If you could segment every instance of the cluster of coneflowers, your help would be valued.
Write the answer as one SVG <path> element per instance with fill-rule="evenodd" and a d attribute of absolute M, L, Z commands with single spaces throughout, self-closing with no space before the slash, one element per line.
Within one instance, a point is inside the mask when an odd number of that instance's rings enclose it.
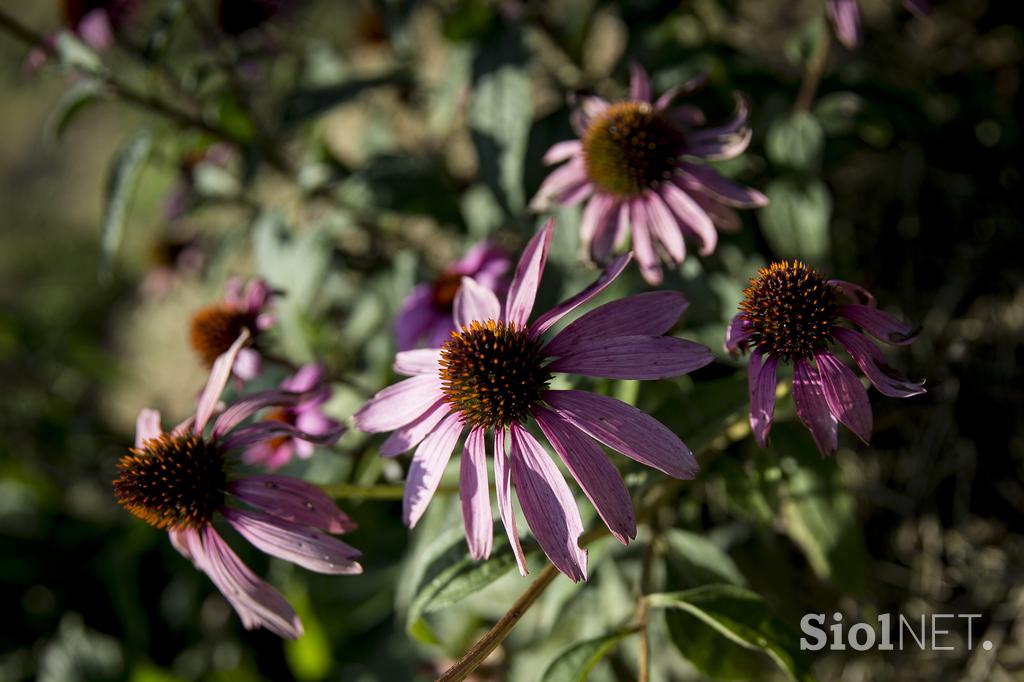
<path fill-rule="evenodd" d="M 493 458 L 495 502 L 521 574 L 528 572 L 513 505 L 513 493 L 539 547 L 559 570 L 574 581 L 587 578 L 587 554 L 578 544 L 584 528 L 573 492 L 542 442 L 546 440 L 614 537 L 625 545 L 637 534 L 630 493 L 601 445 L 677 479 L 694 479 L 700 468 L 694 454 L 673 431 L 638 408 L 600 393 L 551 387 L 557 374 L 642 381 L 680 377 L 713 361 L 712 350 L 671 334 L 688 303 L 677 291 L 650 291 L 614 300 L 566 320 L 614 282 L 635 258 L 647 283 L 660 284 L 663 262 L 678 266 L 692 240 L 703 255 L 714 251 L 718 229 L 738 229 L 737 209 L 764 205 L 765 196 L 718 175 L 705 161 L 742 154 L 750 139 L 746 104 L 739 96 L 732 120 L 710 127 L 699 109 L 675 100 L 700 86 L 697 80 L 654 98 L 646 72 L 635 66 L 628 98 L 614 102 L 588 98 L 572 119 L 580 139 L 555 144 L 544 159 L 564 164 L 548 177 L 532 204 L 535 209 L 586 202 L 580 229 L 590 257 L 603 268 L 593 284 L 549 310 L 534 314 L 555 225 L 550 220 L 526 245 L 513 271 L 509 254 L 486 242 L 408 296 L 396 321 L 395 373 L 407 377 L 376 393 L 352 418 L 362 432 L 389 434 L 379 447 L 384 458 L 413 452 L 404 490 L 403 521 L 411 528 L 420 520 L 461 440 L 459 499 L 470 555 L 481 560 L 492 552 L 494 531 L 487 454 Z M 196 313 L 190 340 L 211 373 L 193 417 L 165 432 L 155 411 L 140 413 L 135 446 L 120 462 L 115 497 L 131 513 L 168 533 L 174 546 L 212 579 L 248 627 L 265 627 L 286 638 L 301 635 L 301 624 L 284 598 L 243 564 L 213 526 L 218 516 L 260 550 L 320 573 L 359 573 L 358 552 L 334 537 L 356 526 L 319 488 L 294 478 L 267 473 L 241 474 L 236 462 L 272 471 L 337 440 L 344 428 L 320 410 L 329 395 L 322 366 L 303 366 L 277 389 L 246 393 L 226 406 L 219 399 L 229 380 L 242 387 L 263 370 L 261 333 L 273 325 L 273 293 L 264 283 L 231 281 L 222 301 Z M 839 422 L 867 442 L 873 417 L 866 392 L 856 374 L 832 350 L 841 345 L 874 387 L 887 396 L 906 397 L 923 392 L 922 383 L 907 380 L 892 368 L 869 336 L 889 344 L 909 344 L 915 331 L 877 307 L 871 293 L 852 283 L 827 278 L 801 262 L 776 262 L 752 278 L 724 342 L 731 355 L 749 350 L 750 426 L 759 446 L 766 446 L 771 425 L 780 363 L 791 364 L 795 411 L 824 455 L 836 450 Z"/>

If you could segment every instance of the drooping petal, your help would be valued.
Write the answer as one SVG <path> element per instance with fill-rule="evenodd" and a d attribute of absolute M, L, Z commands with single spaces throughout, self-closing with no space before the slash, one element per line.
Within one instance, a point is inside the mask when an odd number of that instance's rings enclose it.
<path fill-rule="evenodd" d="M 453 310 L 455 323 L 457 328 L 467 327 L 474 321 L 484 322 L 500 319 L 501 313 L 500 303 L 492 291 L 480 285 L 471 278 L 463 276 L 461 285 L 455 297 Z"/>
<path fill-rule="evenodd" d="M 746 328 L 746 323 L 741 314 L 735 314 L 731 320 L 726 333 L 724 344 L 724 348 L 733 358 L 737 357 L 743 343 L 749 336 L 749 332 Z"/>
<path fill-rule="evenodd" d="M 438 372 L 439 366 L 440 349 L 431 348 L 402 351 L 397 353 L 393 367 L 396 373 L 408 376 L 414 376 Z"/>
<path fill-rule="evenodd" d="M 297 404 L 304 394 L 276 389 L 271 389 L 250 394 L 229 405 L 215 420 L 212 431 L 211 440 L 217 441 L 241 423 L 260 410 L 272 406 L 293 406 Z"/>
<path fill-rule="evenodd" d="M 581 157 L 572 160 L 551 172 L 543 182 L 535 195 L 530 201 L 529 208 L 537 212 L 545 211 L 555 207 L 558 197 L 589 182 L 584 162 Z"/>
<path fill-rule="evenodd" d="M 651 191 L 646 198 L 646 207 L 650 225 L 653 235 L 676 265 L 682 263 L 686 255 L 686 249 L 681 230 L 675 217 L 659 194 Z"/>
<path fill-rule="evenodd" d="M 633 250 L 640 268 L 641 274 L 646 282 L 653 286 L 660 284 L 663 276 L 659 258 L 654 248 L 649 226 L 645 207 L 642 201 L 634 200 L 629 203 L 629 210 Z"/>
<path fill-rule="evenodd" d="M 870 334 L 881 341 L 894 345 L 905 345 L 913 342 L 918 334 L 918 330 L 911 327 L 893 316 L 874 307 L 856 304 L 839 305 L 838 314 L 861 327 Z"/>
<path fill-rule="evenodd" d="M 545 265 L 554 227 L 554 220 L 550 219 L 545 225 L 529 242 L 524 250 L 516 269 L 515 275 L 508 293 L 505 309 L 505 321 L 519 328 L 524 328 L 532 311 L 538 288 Z"/>
<path fill-rule="evenodd" d="M 192 528 L 185 528 L 178 530 L 169 530 L 168 535 L 172 546 L 186 559 L 195 564 L 196 562 L 191 552 L 190 548 L 193 542 L 198 542 L 198 534 L 196 530 Z M 189 536 L 195 536 L 190 538 Z"/>
<path fill-rule="evenodd" d="M 690 449 L 670 430 L 658 421 L 640 410 L 614 398 L 576 390 L 551 390 L 543 393 L 543 399 L 564 419 L 597 440 L 628 457 L 676 478 L 693 479 L 699 470 L 697 461 Z"/>
<path fill-rule="evenodd" d="M 496 498 L 500 516 L 516 561 L 520 575 L 524 576 L 528 574 L 525 556 L 520 543 L 510 488 L 511 474 L 510 464 L 505 449 L 504 428 L 496 428 L 494 432 L 494 463 L 496 490 Z"/>
<path fill-rule="evenodd" d="M 634 335 L 662 335 L 673 327 L 688 306 L 688 301 L 677 291 L 655 291 L 631 296 L 609 302 L 581 316 L 563 329 L 544 348 L 545 355 L 558 356 L 571 353 L 582 343 Z"/>
<path fill-rule="evenodd" d="M 590 285 L 574 296 L 551 309 L 536 320 L 530 327 L 530 336 L 536 338 L 540 336 L 567 314 L 599 294 L 613 282 L 617 279 L 631 259 L 631 254 L 627 253 L 618 257 L 604 269 L 599 277 Z"/>
<path fill-rule="evenodd" d="M 428 332 L 437 319 L 446 320 L 451 327 L 450 315 L 446 315 L 437 310 L 433 303 L 433 287 L 429 284 L 421 284 L 416 286 L 404 301 L 400 310 L 395 319 L 394 330 L 396 345 L 399 351 L 404 351 L 414 348 L 417 344 Z"/>
<path fill-rule="evenodd" d="M 852 302 L 872 307 L 876 307 L 876 301 L 874 296 L 866 289 L 857 284 L 842 280 L 833 279 L 828 281 L 828 284 L 835 288 L 840 295 L 844 296 Z"/>
<path fill-rule="evenodd" d="M 424 512 L 439 484 L 444 471 L 463 427 L 461 414 L 450 414 L 439 426 L 422 441 L 415 452 L 407 476 L 403 499 L 403 522 L 410 528 L 414 527 Z"/>
<path fill-rule="evenodd" d="M 606 265 L 609 261 L 613 250 L 617 242 L 628 233 L 630 221 L 628 201 L 624 202 L 617 199 L 610 199 L 611 203 L 608 209 L 608 213 L 604 220 L 597 223 L 593 239 L 590 244 L 590 258 L 599 265 Z"/>
<path fill-rule="evenodd" d="M 351 575 L 362 573 L 362 567 L 355 561 L 362 555 L 359 551 L 334 537 L 314 528 L 284 520 L 261 512 L 225 507 L 222 511 L 225 518 L 237 532 L 257 548 L 270 555 L 296 564 L 318 573 Z"/>
<path fill-rule="evenodd" d="M 239 336 L 227 351 L 221 355 L 214 361 L 209 378 L 198 400 L 195 420 L 193 427 L 195 433 L 202 433 L 215 409 L 232 371 L 237 356 L 250 337 L 248 329 L 243 329 Z"/>
<path fill-rule="evenodd" d="M 698 239 L 701 245 L 699 252 L 703 257 L 713 252 L 717 244 L 718 234 L 711 219 L 698 203 L 681 188 L 674 183 L 669 182 L 662 185 L 662 196 L 682 225 L 688 228 Z"/>
<path fill-rule="evenodd" d="M 750 399 L 750 419 L 751 429 L 759 446 L 764 449 L 767 445 L 767 439 L 772 423 L 777 382 L 777 357 L 769 356 L 766 360 L 759 351 L 755 351 L 751 355 L 748 371 L 748 383 Z"/>
<path fill-rule="evenodd" d="M 142 409 L 137 417 L 136 424 L 135 448 L 141 448 L 144 443 L 151 439 L 159 437 L 162 433 L 160 412 L 149 408 Z"/>
<path fill-rule="evenodd" d="M 529 526 L 541 548 L 555 566 L 574 582 L 586 579 L 586 551 L 579 548 L 578 541 L 583 532 L 583 525 L 573 496 L 560 472 L 534 437 L 517 423 L 512 423 L 510 427 L 511 439 L 511 472 L 520 504 Z"/>
<path fill-rule="evenodd" d="M 630 65 L 631 78 L 630 81 L 630 99 L 634 101 L 647 102 L 651 102 L 651 85 L 649 77 L 643 66 L 636 61 L 632 61 Z"/>
<path fill-rule="evenodd" d="M 560 163 L 567 160 L 576 155 L 582 153 L 582 142 L 579 140 L 567 140 L 554 144 L 544 155 L 542 160 L 545 165 L 552 165 Z"/>
<path fill-rule="evenodd" d="M 889 365 L 880 351 L 869 339 L 854 331 L 838 327 L 832 330 L 836 340 L 840 342 L 875 387 L 883 394 L 891 397 L 904 398 L 925 393 L 924 381 L 914 381 L 907 378 Z"/>
<path fill-rule="evenodd" d="M 450 407 L 446 399 L 442 397 L 437 400 L 427 411 L 415 420 L 396 430 L 381 444 L 380 454 L 385 457 L 393 457 L 406 452 L 420 443 L 441 421 L 450 411 Z"/>
<path fill-rule="evenodd" d="M 593 441 L 553 412 L 539 407 L 533 414 L 542 431 L 599 514 L 613 536 L 624 544 L 636 537 L 636 524 L 631 498 L 617 469 L 611 464 L 603 451 Z"/>
<path fill-rule="evenodd" d="M 256 475 L 233 480 L 227 486 L 228 492 L 247 504 L 274 516 L 301 525 L 316 528 L 335 534 L 350 532 L 357 527 L 356 523 L 336 506 L 332 500 L 319 487 L 293 477 L 269 475 Z"/>
<path fill-rule="evenodd" d="M 723 203 L 727 205 L 739 208 L 754 208 L 766 205 L 769 201 L 764 194 L 754 189 L 746 187 L 725 178 L 709 167 L 688 163 L 680 163 L 680 169 L 702 187 L 704 191 Z"/>
<path fill-rule="evenodd" d="M 493 526 L 488 485 L 485 446 L 485 429 L 476 426 L 468 433 L 460 464 L 460 500 L 465 532 L 471 556 L 477 560 L 486 559 L 491 552 L 493 540 Z"/>
<path fill-rule="evenodd" d="M 441 381 L 438 375 L 423 374 L 401 381 L 380 391 L 359 410 L 355 414 L 353 418 L 356 425 L 362 431 L 374 433 L 391 431 L 410 423 L 425 413 L 442 395 Z"/>
<path fill-rule="evenodd" d="M 230 548 L 211 525 L 207 525 L 200 533 L 187 533 L 180 536 L 187 542 L 187 548 L 197 567 L 207 575 L 239 615 L 246 629 L 263 627 L 283 638 L 295 639 L 303 635 L 303 627 L 295 611 L 279 592 L 255 575 Z"/>
<path fill-rule="evenodd" d="M 580 239 L 585 252 L 589 250 L 594 238 L 597 233 L 599 226 L 604 226 L 610 218 L 616 205 L 614 200 L 607 195 L 599 193 L 590 200 L 585 207 L 582 216 L 580 226 Z"/>
<path fill-rule="evenodd" d="M 820 452 L 824 455 L 832 455 L 837 447 L 837 421 L 830 411 L 824 396 L 817 370 L 802 358 L 795 361 L 793 379 L 793 398 L 796 412 L 800 420 L 809 430 Z"/>
<path fill-rule="evenodd" d="M 664 92 L 657 100 L 654 107 L 656 111 L 663 111 L 667 109 L 677 97 L 693 93 L 703 87 L 707 80 L 707 72 L 700 74 L 678 86 L 675 86 Z M 702 120 L 698 125 L 704 124 Z"/>
<path fill-rule="evenodd" d="M 274 420 L 269 420 L 256 423 L 237 429 L 223 439 L 222 443 L 225 450 L 240 448 L 264 441 L 282 437 L 297 439 L 320 445 L 333 445 L 345 431 L 345 426 L 340 424 L 335 428 L 325 433 L 315 434 L 305 432 L 290 424 Z"/>
<path fill-rule="evenodd" d="M 752 132 L 748 126 L 749 107 L 745 98 L 737 92 L 734 96 L 736 106 L 733 116 L 725 123 L 719 126 L 702 128 L 688 131 L 680 154 L 712 160 L 727 159 L 737 156 L 747 148 L 752 138 Z"/>
<path fill-rule="evenodd" d="M 853 371 L 843 364 L 829 350 L 818 350 L 814 355 L 818 368 L 823 394 L 832 414 L 866 443 L 870 440 L 873 418 L 869 399 L 864 388 Z"/>
<path fill-rule="evenodd" d="M 583 342 L 548 366 L 550 371 L 606 378 L 652 380 L 679 376 L 704 366 L 714 360 L 714 355 L 706 346 L 679 338 L 665 336 L 633 335 Z"/>
<path fill-rule="evenodd" d="M 861 32 L 860 21 L 860 12 L 856 0 L 827 0 L 828 15 L 833 24 L 837 38 L 847 49 L 854 49 L 859 45 Z"/>

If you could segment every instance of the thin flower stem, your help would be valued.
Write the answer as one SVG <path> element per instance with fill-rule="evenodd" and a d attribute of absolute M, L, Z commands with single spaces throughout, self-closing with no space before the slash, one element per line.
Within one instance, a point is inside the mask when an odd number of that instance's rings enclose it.
<path fill-rule="evenodd" d="M 639 593 L 636 606 L 635 619 L 640 636 L 639 641 L 638 672 L 637 678 L 638 682 L 648 682 L 650 675 L 650 649 L 647 618 L 648 607 L 646 596 L 650 591 L 654 557 L 657 535 L 653 533 L 645 549 L 641 571 Z"/>
<path fill-rule="evenodd" d="M 793 112 L 808 112 L 812 105 L 828 60 L 832 39 L 827 27 L 823 25 L 818 41 L 808 61 L 799 92 L 793 106 Z"/>

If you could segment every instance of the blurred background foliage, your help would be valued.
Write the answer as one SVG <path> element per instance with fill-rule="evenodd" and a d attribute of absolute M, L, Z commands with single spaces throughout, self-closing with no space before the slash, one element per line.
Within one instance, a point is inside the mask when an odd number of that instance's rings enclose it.
<path fill-rule="evenodd" d="M 900 402 L 872 394 L 877 426 L 870 448 L 844 433 L 835 459 L 820 460 L 807 433 L 791 421 L 777 424 L 770 449 L 721 436 L 746 410 L 746 369 L 726 357 L 683 380 L 597 386 L 655 414 L 702 454 L 702 475 L 656 512 L 627 549 L 605 538 L 590 545 L 590 583 L 575 585 L 559 577 L 476 679 L 575 679 L 596 660 L 592 680 L 634 680 L 638 654 L 631 622 L 643 565 L 651 591 L 695 590 L 685 605 L 651 617 L 652 679 L 1019 680 L 1024 674 L 1024 459 L 1021 102 L 1022 32 L 1014 2 L 936 0 L 930 17 L 914 17 L 889 0 L 863 0 L 865 44 L 852 53 L 833 43 L 818 0 L 758 0 L 502 2 L 204 2 L 148 2 L 102 56 L 66 39 L 41 71 L 26 69 L 26 45 L 0 37 L 2 246 L 0 254 L 0 593 L 10 616 L 0 624 L 0 680 L 430 680 L 463 652 L 526 589 L 503 545 L 486 565 L 467 564 L 456 497 L 443 489 L 414 533 L 403 529 L 397 500 L 340 500 L 361 526 L 350 538 L 366 557 L 364 576 L 329 579 L 245 552 L 298 607 L 308 634 L 294 643 L 244 629 L 209 581 L 172 550 L 165 537 L 115 507 L 109 483 L 141 406 L 159 407 L 171 420 L 186 415 L 204 375 L 186 343 L 189 314 L 217 298 L 228 274 L 259 274 L 283 291 L 273 345 L 293 362 L 323 359 L 335 383 L 330 412 L 343 419 L 390 378 L 393 317 L 404 295 L 484 236 L 517 250 L 537 225 L 524 206 L 545 175 L 539 157 L 551 143 L 571 136 L 567 116 L 582 94 L 624 95 L 629 57 L 650 69 L 657 91 L 705 70 L 711 85 L 697 97 L 715 121 L 728 115 L 733 90 L 750 98 L 754 140 L 746 155 L 722 168 L 772 199 L 708 258 L 690 257 L 664 286 L 684 291 L 692 304 L 678 332 L 716 349 L 748 278 L 770 258 L 803 257 L 830 274 L 868 287 L 884 307 L 923 326 L 919 341 L 895 353 L 894 364 L 928 381 L 928 395 Z M 826 652 L 807 659 L 795 650 L 801 614 L 836 611 L 870 623 L 880 614 L 981 613 L 973 652 Z M 386 496 L 403 478 L 404 463 L 379 459 L 375 440 L 353 433 L 288 470 L 344 495 L 344 486 L 374 486 Z M 595 276 L 578 258 L 578 210 L 562 211 L 541 300 L 549 304 Z M 4 10 L 44 34 L 61 22 L 56 5 L 4 2 Z M 124 103 L 125 93 L 150 93 L 204 125 Z M 799 96 L 808 69 L 825 51 L 820 86 L 809 100 Z M 639 500 L 652 476 L 615 458 Z M 603 299 L 645 288 L 633 269 Z M 760 634 L 742 644 L 736 620 Z"/>

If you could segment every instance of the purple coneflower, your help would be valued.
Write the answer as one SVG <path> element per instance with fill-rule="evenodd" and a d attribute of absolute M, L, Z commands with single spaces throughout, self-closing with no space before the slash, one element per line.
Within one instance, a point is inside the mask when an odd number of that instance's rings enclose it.
<path fill-rule="evenodd" d="M 642 411 L 610 397 L 577 390 L 550 390 L 549 383 L 556 372 L 617 379 L 657 379 L 679 376 L 709 363 L 713 356 L 705 346 L 665 335 L 687 307 L 681 294 L 666 291 L 643 294 L 607 303 L 585 314 L 548 340 L 543 337 L 561 318 L 605 289 L 628 265 L 630 253 L 615 259 L 592 285 L 528 324 L 552 237 L 552 221 L 528 243 L 519 262 L 503 308 L 495 294 L 466 277 L 453 303 L 457 329 L 442 347 L 401 352 L 396 355 L 395 371 L 411 377 L 379 392 L 354 417 L 357 426 L 367 432 L 393 432 L 381 446 L 381 455 L 394 456 L 416 447 L 405 487 L 402 518 L 412 528 L 427 507 L 463 429 L 469 429 L 461 457 L 460 497 L 467 540 L 474 559 L 490 555 L 493 532 L 485 455 L 488 430 L 492 435 L 498 509 L 522 574 L 527 569 L 519 542 L 509 487 L 514 484 L 524 515 L 541 548 L 557 568 L 575 581 L 586 578 L 586 554 L 577 544 L 583 525 L 573 496 L 560 471 L 526 426 L 531 416 L 611 531 L 624 544 L 637 534 L 630 497 L 622 479 L 595 440 L 643 464 L 684 480 L 695 477 L 699 467 L 693 454 L 672 431 Z"/>
<path fill-rule="evenodd" d="M 325 382 L 326 370 L 321 364 L 312 363 L 302 366 L 294 375 L 282 381 L 280 388 L 284 391 L 303 394 L 296 404 L 279 406 L 264 417 L 264 421 L 271 422 L 276 421 L 294 426 L 301 433 L 321 436 L 338 431 L 340 424 L 324 414 L 321 406 L 331 398 L 331 391 Z M 259 464 L 271 471 L 276 470 L 289 463 L 294 455 L 307 460 L 314 452 L 315 444 L 298 436 L 281 435 L 275 438 L 258 442 L 246 450 L 243 456 L 245 463 L 253 465 Z"/>
<path fill-rule="evenodd" d="M 837 39 L 846 47 L 850 49 L 856 48 L 860 44 L 861 38 L 861 18 L 858 0 L 827 0 L 827 14 L 833 26 Z M 927 14 L 930 10 L 930 4 L 928 0 L 904 0 L 903 5 L 910 11 L 919 16 Z"/>
<path fill-rule="evenodd" d="M 208 382 L 199 399 L 195 416 L 169 432 L 162 432 L 159 412 L 147 409 L 140 412 L 134 449 L 120 460 L 114 490 L 117 501 L 129 512 L 157 528 L 167 530 L 173 546 L 212 580 L 249 629 L 264 627 L 282 637 L 296 638 L 303 633 L 301 622 L 288 602 L 271 586 L 257 577 L 239 558 L 212 525 L 217 514 L 260 551 L 327 575 L 361 573 L 358 551 L 330 535 L 354 530 L 355 524 L 318 488 L 295 478 L 269 475 L 238 477 L 228 475 L 230 452 L 269 438 L 283 436 L 329 444 L 339 437 L 341 428 L 315 436 L 283 422 L 264 422 L 238 427 L 257 410 L 267 407 L 296 405 L 304 395 L 276 390 L 254 393 L 228 406 L 212 423 L 209 435 L 205 434 L 237 356 L 249 336 L 244 330 L 232 347 L 214 363 Z M 244 506 L 229 505 L 229 500 L 241 502 Z"/>
<path fill-rule="evenodd" d="M 777 366 L 780 360 L 793 363 L 793 398 L 799 419 L 809 429 L 820 451 L 828 456 L 837 448 L 837 422 L 841 422 L 867 444 L 872 430 L 872 414 L 868 395 L 856 375 L 828 349 L 833 341 L 838 341 L 873 385 L 887 397 L 908 397 L 924 393 L 923 382 L 910 381 L 891 367 L 875 344 L 858 331 L 838 325 L 844 319 L 881 341 L 899 346 L 911 343 L 917 332 L 892 316 L 877 309 L 874 297 L 860 286 L 840 280 L 825 280 L 818 272 L 800 262 L 777 262 L 761 270 L 745 291 L 739 312 L 730 323 L 725 346 L 732 355 L 743 349 L 750 349 L 749 375 L 751 428 L 759 446 L 765 447 L 772 420 L 776 394 Z"/>
<path fill-rule="evenodd" d="M 702 256 L 713 252 L 717 243 L 717 228 L 737 230 L 741 222 L 731 207 L 750 208 L 766 204 L 765 195 L 725 179 L 702 161 L 733 158 L 745 150 L 750 140 L 746 103 L 737 96 L 737 109 L 731 121 L 716 127 L 706 127 L 703 112 L 691 105 L 671 106 L 677 96 L 695 91 L 703 82 L 701 78 L 672 89 L 653 102 L 649 78 L 641 66 L 633 65 L 629 99 L 612 103 L 596 97 L 587 98 L 571 120 L 580 139 L 561 142 L 550 148 L 543 159 L 548 164 L 567 162 L 549 175 L 530 204 L 536 210 L 546 210 L 555 205 L 571 205 L 587 200 L 581 224 L 581 237 L 594 262 L 606 264 L 615 245 L 631 231 L 633 250 L 646 282 L 657 285 L 663 278 L 657 248 L 669 263 L 676 265 L 686 257 L 684 236 L 697 240 Z"/>
<path fill-rule="evenodd" d="M 453 316 L 454 301 L 465 276 L 499 296 L 503 295 L 507 284 L 506 272 L 511 268 L 511 259 L 505 250 L 483 241 L 472 247 L 465 256 L 448 267 L 431 283 L 424 283 L 416 286 L 404 301 L 395 323 L 396 345 L 400 351 L 410 350 L 422 344 L 431 347 L 439 347 L 456 327 Z"/>
<path fill-rule="evenodd" d="M 220 303 L 200 309 L 192 318 L 190 334 L 191 345 L 206 365 L 211 368 L 216 359 L 228 350 L 243 330 L 247 330 L 250 338 L 255 339 L 262 332 L 272 327 L 276 319 L 266 311 L 272 292 L 264 281 L 258 278 L 252 279 L 243 287 L 240 279 L 232 278 L 226 284 L 224 297 Z M 262 357 L 256 348 L 248 347 L 238 352 L 233 371 L 234 375 L 245 382 L 259 376 L 262 366 Z"/>

